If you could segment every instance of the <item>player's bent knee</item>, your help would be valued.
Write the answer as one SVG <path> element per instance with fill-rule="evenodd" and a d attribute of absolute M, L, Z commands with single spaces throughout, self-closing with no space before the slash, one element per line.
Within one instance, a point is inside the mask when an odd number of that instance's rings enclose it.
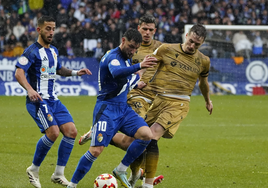
<path fill-rule="evenodd" d="M 96 146 L 92 147 L 92 145 L 89 149 L 89 151 L 94 157 L 98 157 L 102 152 L 104 148 L 104 146 Z"/>
<path fill-rule="evenodd" d="M 50 140 L 55 141 L 58 137 L 60 132 L 58 126 L 54 125 L 50 127 L 45 131 L 45 132 L 47 136 Z"/>
<path fill-rule="evenodd" d="M 140 127 L 134 136 L 136 139 L 139 139 L 148 141 L 152 139 L 153 137 L 153 135 L 149 127 L 147 126 L 142 126 L 144 127 Z"/>

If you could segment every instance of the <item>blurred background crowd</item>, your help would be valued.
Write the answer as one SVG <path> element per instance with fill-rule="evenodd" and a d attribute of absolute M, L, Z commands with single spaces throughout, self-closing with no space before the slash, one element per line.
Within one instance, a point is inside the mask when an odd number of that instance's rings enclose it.
<path fill-rule="evenodd" d="M 6 57 L 16 57 L 21 55 L 24 49 L 37 40 L 38 33 L 36 31 L 36 27 L 38 18 L 43 15 L 52 15 L 56 20 L 57 27 L 52 44 L 58 48 L 60 56 L 65 56 L 69 58 L 80 57 L 92 57 L 99 58 L 108 50 L 117 47 L 120 43 L 122 34 L 129 28 L 137 28 L 139 17 L 147 13 L 155 16 L 158 24 L 155 39 L 168 43 L 181 43 L 185 24 L 190 24 L 201 23 L 207 25 L 268 25 L 268 0 L 26 0 L 0 0 L 0 55 Z M 220 58 L 226 58 L 234 56 L 267 56 L 268 31 L 259 31 L 249 30 L 245 31 L 209 30 L 206 41 L 200 48 L 202 52 L 211 57 Z"/>

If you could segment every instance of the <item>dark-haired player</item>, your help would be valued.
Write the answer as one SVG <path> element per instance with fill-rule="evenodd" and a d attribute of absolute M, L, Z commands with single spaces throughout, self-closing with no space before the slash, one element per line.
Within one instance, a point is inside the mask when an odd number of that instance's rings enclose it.
<path fill-rule="evenodd" d="M 78 71 L 70 70 L 62 66 L 58 58 L 58 51 L 54 46 L 50 45 L 54 34 L 55 26 L 55 21 L 52 17 L 46 16 L 42 16 L 38 21 L 37 31 L 39 34 L 37 42 L 36 42 L 27 48 L 19 59 L 16 65 L 17 69 L 16 70 L 15 76 L 20 85 L 26 89 L 28 94 L 26 98 L 26 106 L 29 113 L 37 124 L 44 136 L 41 137 L 37 144 L 32 164 L 26 171 L 28 175 L 31 184 L 37 188 L 42 188 L 39 179 L 39 169 L 41 164 L 60 133 L 64 134 L 58 149 L 58 159 L 55 171 L 50 178 L 52 182 L 67 186 L 69 182 L 64 175 L 64 170 L 73 147 L 77 131 L 71 115 L 67 109 L 56 96 L 55 87 L 56 74 L 63 76 L 79 76 L 92 73 L 87 69 L 82 69 Z M 25 73 L 27 73 L 27 78 L 25 77 Z"/>

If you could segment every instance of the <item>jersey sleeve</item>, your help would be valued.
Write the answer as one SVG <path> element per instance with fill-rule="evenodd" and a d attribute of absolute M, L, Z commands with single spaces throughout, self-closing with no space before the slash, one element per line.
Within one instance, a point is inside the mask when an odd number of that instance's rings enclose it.
<path fill-rule="evenodd" d="M 26 49 L 22 55 L 17 59 L 16 67 L 18 68 L 22 68 L 26 73 L 27 71 L 31 65 L 35 62 L 35 56 L 34 52 L 30 49 Z"/>
<path fill-rule="evenodd" d="M 165 45 L 163 44 L 161 45 L 153 52 L 152 57 L 158 58 L 156 59 L 159 61 L 161 61 L 163 57 L 162 55 L 165 53 L 166 49 Z"/>
<path fill-rule="evenodd" d="M 126 67 L 121 65 L 121 64 L 126 62 L 121 61 L 121 62 L 117 59 L 112 59 L 108 64 L 108 66 L 109 70 L 113 77 L 114 78 L 121 78 L 126 77 L 132 74 L 133 73 L 138 72 L 136 71 L 140 70 L 140 63 L 130 66 L 128 66 Z"/>

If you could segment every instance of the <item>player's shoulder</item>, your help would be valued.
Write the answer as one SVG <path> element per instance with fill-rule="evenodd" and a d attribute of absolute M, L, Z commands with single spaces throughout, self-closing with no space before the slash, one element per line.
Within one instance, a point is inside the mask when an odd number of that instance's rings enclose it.
<path fill-rule="evenodd" d="M 198 56 L 202 58 L 201 59 L 205 61 L 206 62 L 210 63 L 210 58 L 209 57 L 205 55 L 201 52 L 198 50 L 197 49 Z"/>
<path fill-rule="evenodd" d="M 28 57 L 32 55 L 33 54 L 34 54 L 39 51 L 40 47 L 41 48 L 43 47 L 37 42 L 36 42 L 32 44 L 24 50 L 23 56 Z"/>
<path fill-rule="evenodd" d="M 109 60 L 117 59 L 120 60 L 122 56 L 122 55 L 121 51 L 119 47 L 116 48 L 111 50 L 106 53 L 106 59 Z"/>
<path fill-rule="evenodd" d="M 157 47 L 161 46 L 163 43 L 162 42 L 157 40 L 153 40 L 153 45 Z"/>

